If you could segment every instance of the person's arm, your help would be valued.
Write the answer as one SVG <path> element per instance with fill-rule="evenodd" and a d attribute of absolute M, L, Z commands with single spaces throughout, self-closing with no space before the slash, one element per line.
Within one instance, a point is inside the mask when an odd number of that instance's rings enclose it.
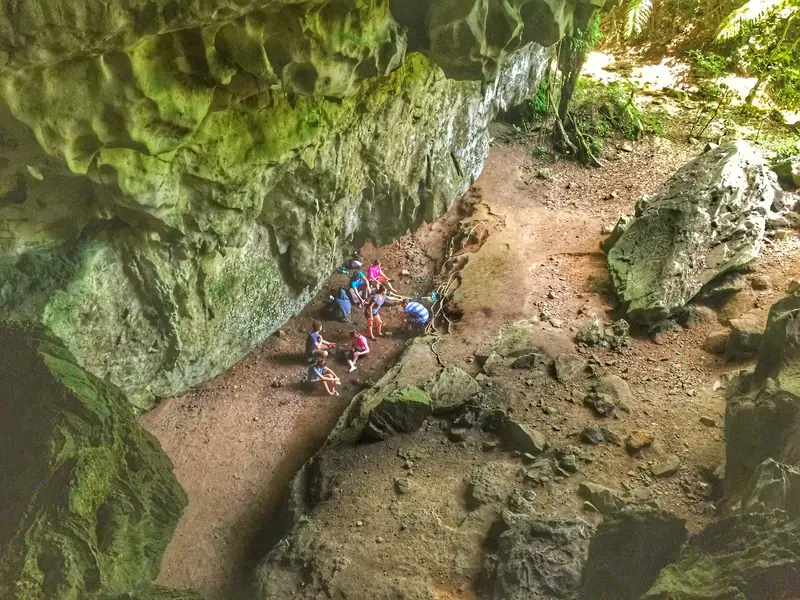
<path fill-rule="evenodd" d="M 361 340 L 363 343 L 363 350 L 358 351 L 362 356 L 368 354 L 370 351 L 369 345 L 364 336 L 363 337 L 362 335 Z"/>
<path fill-rule="evenodd" d="M 333 379 L 329 379 L 339 383 L 339 378 L 331 369 L 326 367 L 325 372 L 325 374 L 330 376 Z"/>

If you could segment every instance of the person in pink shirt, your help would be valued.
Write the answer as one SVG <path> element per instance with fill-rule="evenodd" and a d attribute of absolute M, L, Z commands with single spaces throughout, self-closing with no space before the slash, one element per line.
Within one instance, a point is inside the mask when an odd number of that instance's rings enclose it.
<path fill-rule="evenodd" d="M 368 269 L 368 281 L 377 283 L 381 283 L 387 287 L 392 292 L 396 293 L 396 290 L 392 286 L 390 282 L 383 272 L 381 265 L 381 261 L 377 258 Z"/>
<path fill-rule="evenodd" d="M 352 350 L 349 354 L 347 360 L 348 364 L 350 367 L 350 372 L 356 370 L 356 363 L 360 357 L 369 353 L 370 351 L 367 338 L 356 330 L 351 331 L 351 342 Z"/>

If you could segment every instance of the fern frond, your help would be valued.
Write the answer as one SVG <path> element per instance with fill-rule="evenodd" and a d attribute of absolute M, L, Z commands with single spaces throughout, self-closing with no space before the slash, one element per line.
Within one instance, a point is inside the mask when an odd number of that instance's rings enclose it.
<path fill-rule="evenodd" d="M 652 11 L 652 0 L 629 0 L 626 17 L 625 28 L 625 37 L 630 40 L 640 35 L 645 28 Z"/>
<path fill-rule="evenodd" d="M 793 3 L 792 0 L 749 0 L 746 4 L 730 13 L 723 21 L 719 28 L 716 38 L 717 42 L 725 41 L 739 36 L 742 30 L 743 25 L 756 21 L 767 13 Z"/>

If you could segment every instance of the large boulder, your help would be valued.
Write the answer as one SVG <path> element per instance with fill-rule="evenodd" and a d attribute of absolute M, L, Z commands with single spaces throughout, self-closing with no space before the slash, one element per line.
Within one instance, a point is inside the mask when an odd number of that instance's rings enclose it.
<path fill-rule="evenodd" d="M 580 587 L 582 568 L 587 556 L 592 529 L 585 521 L 552 520 L 504 514 L 493 528 L 487 543 L 489 550 L 486 556 L 482 598 L 489 600 L 529 600 L 534 598 L 561 599 L 574 599 Z"/>
<path fill-rule="evenodd" d="M 608 252 L 608 265 L 613 284 L 631 320 L 646 324 L 660 323 L 683 307 L 709 282 L 723 274 L 746 264 L 759 255 L 763 242 L 767 217 L 771 212 L 783 210 L 782 193 L 775 176 L 756 149 L 742 141 L 733 141 L 703 154 L 681 168 L 655 197 L 640 201 L 635 220 Z"/>
<path fill-rule="evenodd" d="M 642 596 L 642 600 L 735 600 L 749 598 L 764 600 L 779 600 L 795 598 L 800 587 L 800 520 L 790 517 L 785 513 L 777 511 L 765 514 L 746 514 L 713 523 L 702 532 L 691 538 L 675 563 L 664 568 L 651 589 Z"/>
<path fill-rule="evenodd" d="M 750 513 L 763 513 L 778 510 L 784 511 L 791 517 L 800 519 L 800 469 L 779 463 L 770 458 L 757 467 L 743 493 L 741 504 L 742 511 Z"/>
<path fill-rule="evenodd" d="M 459 367 L 449 367 L 444 369 L 437 375 L 425 384 L 424 390 L 430 395 L 434 414 L 442 414 L 452 412 L 465 405 L 479 400 L 482 394 L 480 385 L 467 373 Z"/>
<path fill-rule="evenodd" d="M 425 420 L 432 413 L 431 400 L 427 393 L 415 386 L 411 385 L 394 391 L 385 398 L 371 411 L 368 422 L 363 432 L 363 438 L 367 440 L 385 440 L 400 433 L 410 433 L 420 428 Z"/>
<path fill-rule="evenodd" d="M 140 427 L 126 398 L 113 386 L 94 377 L 76 365 L 74 358 L 47 338 L 1 328 L 0 363 L 0 444 L 3 517 L 0 521 L 0 597 L 9 600 L 69 600 L 127 593 L 150 583 L 158 575 L 161 557 L 188 499 L 172 474 L 172 465 L 155 438 Z M 188 594 L 161 598 L 194 598 Z"/>
<path fill-rule="evenodd" d="M 662 568 L 676 559 L 687 536 L 685 522 L 672 514 L 661 511 L 645 510 L 627 510 L 606 517 L 591 540 L 588 557 L 583 573 L 583 580 L 579 599 L 584 600 L 638 600 L 653 584 Z"/>

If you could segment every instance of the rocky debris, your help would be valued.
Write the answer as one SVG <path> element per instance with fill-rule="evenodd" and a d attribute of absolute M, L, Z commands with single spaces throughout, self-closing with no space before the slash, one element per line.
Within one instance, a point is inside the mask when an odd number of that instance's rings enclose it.
<path fill-rule="evenodd" d="M 764 275 L 755 275 L 750 278 L 750 283 L 752 288 L 757 291 L 763 291 L 771 289 L 771 281 L 769 277 Z"/>
<path fill-rule="evenodd" d="M 743 493 L 741 501 L 741 509 L 747 513 L 764 513 L 776 510 L 784 511 L 792 518 L 800 518 L 800 469 L 768 459 L 757 467 Z"/>
<path fill-rule="evenodd" d="M 611 327 L 606 327 L 601 320 L 596 318 L 591 321 L 580 330 L 576 337 L 577 341 L 591 347 L 606 347 L 616 349 L 628 345 L 629 341 L 629 325 L 627 321 L 623 320 L 618 320 L 612 323 Z"/>
<path fill-rule="evenodd" d="M 769 379 L 773 380 L 778 388 L 800 395 L 800 295 L 790 295 L 773 305 L 770 310 L 765 331 L 763 336 L 756 369 L 751 386 L 761 386 Z"/>
<path fill-rule="evenodd" d="M 779 181 L 785 185 L 796 187 L 800 187 L 800 153 L 786 158 L 776 163 L 773 167 Z"/>
<path fill-rule="evenodd" d="M 546 437 L 540 432 L 524 423 L 520 423 L 508 418 L 502 431 L 502 435 L 505 442 L 509 449 L 534 455 L 538 455 L 546 449 L 547 445 Z"/>
<path fill-rule="evenodd" d="M 592 445 L 598 445 L 603 443 L 607 443 L 615 445 L 622 445 L 620 438 L 612 431 L 604 427 L 591 426 L 583 429 L 581 433 L 581 440 L 585 443 Z"/>
<path fill-rule="evenodd" d="M 44 600 L 67 600 L 131 592 L 134 597 L 195 599 L 192 593 L 149 587 L 158 574 L 163 554 L 188 499 L 172 473 L 172 463 L 153 436 L 141 427 L 128 400 L 115 387 L 95 377 L 77 365 L 74 357 L 50 338 L 33 331 L 19 331 L 2 327 L 0 353 L 0 428 L 0 456 L 0 479 L 3 483 L 2 518 L 0 522 L 0 599 L 37 598 Z"/>
<path fill-rule="evenodd" d="M 394 481 L 394 490 L 397 495 L 404 495 L 408 493 L 409 489 L 409 480 L 406 478 L 396 478 Z"/>
<path fill-rule="evenodd" d="M 424 388 L 431 398 L 431 404 L 434 415 L 446 414 L 456 411 L 459 407 L 477 402 L 483 396 L 480 386 L 468 373 L 457 367 L 447 367 L 426 383 Z"/>
<path fill-rule="evenodd" d="M 528 355 L 535 354 L 540 355 L 542 359 L 549 366 L 562 354 L 574 352 L 575 348 L 571 340 L 563 333 L 544 330 L 540 321 L 524 321 L 504 326 L 496 337 L 488 343 L 489 344 L 475 355 L 479 360 L 484 359 L 494 352 L 503 358 L 518 358 Z"/>
<path fill-rule="evenodd" d="M 794 279 L 788 283 L 787 288 L 787 293 L 791 295 L 800 293 L 800 280 Z"/>
<path fill-rule="evenodd" d="M 97 600 L 203 600 L 203 596 L 192 590 L 180 590 L 167 588 L 156 585 L 146 585 L 134 591 L 121 594 L 105 594 L 100 596 Z"/>
<path fill-rule="evenodd" d="M 543 369 L 547 363 L 546 359 L 542 354 L 535 352 L 522 355 L 514 360 L 512 367 L 516 369 L 525 369 L 530 370 Z"/>
<path fill-rule="evenodd" d="M 680 469 L 681 465 L 678 455 L 670 454 L 663 459 L 655 463 L 651 467 L 651 472 L 655 477 L 660 478 L 668 477 L 674 475 Z"/>
<path fill-rule="evenodd" d="M 466 502 L 469 509 L 473 510 L 490 503 L 504 503 L 514 484 L 514 474 L 516 470 L 513 464 L 499 461 L 494 461 L 477 466 L 467 478 Z"/>
<path fill-rule="evenodd" d="M 534 503 L 536 499 L 536 493 L 531 490 L 523 490 L 516 488 L 510 494 L 507 501 L 508 509 L 513 513 L 524 515 L 535 516 L 536 514 Z"/>
<path fill-rule="evenodd" d="M 580 587 L 581 571 L 587 555 L 592 529 L 585 521 L 549 520 L 505 513 L 491 529 L 490 537 L 487 541 L 488 550 L 484 560 L 484 570 L 481 598 L 488 600 L 529 600 L 536 598 L 567 600 L 575 597 Z"/>
<path fill-rule="evenodd" d="M 631 432 L 626 439 L 626 449 L 630 454 L 635 454 L 649 447 L 655 439 L 654 433 L 646 429 L 639 429 Z"/>
<path fill-rule="evenodd" d="M 629 407 L 633 399 L 632 393 L 629 384 L 619 376 L 611 375 L 603 378 L 594 386 L 584 399 L 584 404 L 592 409 L 598 416 L 605 417 L 615 416 L 617 409 L 625 411 L 629 411 Z"/>
<path fill-rule="evenodd" d="M 685 310 L 681 312 L 678 318 L 678 322 L 684 327 L 691 330 L 704 325 L 714 324 L 718 322 L 718 317 L 716 312 L 712 308 L 705 306 L 692 304 L 687 306 Z"/>
<path fill-rule="evenodd" d="M 599 512 L 606 515 L 617 511 L 623 508 L 626 504 L 622 492 L 607 487 L 596 483 L 585 481 L 579 485 L 578 494 L 593 506 Z"/>
<path fill-rule="evenodd" d="M 730 302 L 733 297 L 743 291 L 747 286 L 747 279 L 740 273 L 736 272 L 728 273 L 716 278 L 705 285 L 696 296 L 694 300 L 713 306 L 719 306 Z"/>
<path fill-rule="evenodd" d="M 427 393 L 415 386 L 410 385 L 398 390 L 394 391 L 372 410 L 367 424 L 362 435 L 364 439 L 374 441 L 385 440 L 400 433 L 408 433 L 418 430 L 431 413 L 431 400 Z"/>
<path fill-rule="evenodd" d="M 745 514 L 712 523 L 701 533 L 691 537 L 675 563 L 664 568 L 649 591 L 642 596 L 642 600 L 723 600 L 743 598 L 752 598 L 776 600 L 796 597 L 800 584 L 800 520 L 789 517 L 786 513 L 776 511 L 768 514 Z"/>
<path fill-rule="evenodd" d="M 616 224 L 610 232 L 610 236 L 601 242 L 600 245 L 601 249 L 607 254 L 609 251 L 617 242 L 623 234 L 630 226 L 634 220 L 634 215 L 622 215 Z"/>
<path fill-rule="evenodd" d="M 587 367 L 587 360 L 578 354 L 566 353 L 558 356 L 555 360 L 555 370 L 557 379 L 562 382 L 567 382 L 571 381 L 580 375 Z"/>
<path fill-rule="evenodd" d="M 608 264 L 612 282 L 632 321 L 651 325 L 663 321 L 687 304 L 706 284 L 721 275 L 746 264 L 758 256 L 764 239 L 767 214 L 783 210 L 782 192 L 774 175 L 757 149 L 742 141 L 733 141 L 698 157 L 682 167 L 670 180 L 658 195 L 637 208 L 636 219 L 608 252 Z"/>
<path fill-rule="evenodd" d="M 466 441 L 469 436 L 469 429 L 460 427 L 452 427 L 447 432 L 447 436 L 449 440 L 455 443 L 462 442 Z"/>
<path fill-rule="evenodd" d="M 570 446 L 565 446 L 554 451 L 553 456 L 555 460 L 555 472 L 563 476 L 570 476 L 570 475 L 578 472 L 579 468 L 578 464 L 579 450 Z"/>
<path fill-rule="evenodd" d="M 726 353 L 730 332 L 726 330 L 712 332 L 712 333 L 708 335 L 703 344 L 703 348 L 713 354 L 721 355 Z"/>
<path fill-rule="evenodd" d="M 498 375 L 503 367 L 505 367 L 505 362 L 502 356 L 496 352 L 492 352 L 485 361 L 482 366 L 484 374 L 490 377 Z"/>
<path fill-rule="evenodd" d="M 626 509 L 606 517 L 600 525 L 590 543 L 588 558 L 584 570 L 579 600 L 638 600 L 654 583 L 662 568 L 676 560 L 687 535 L 685 521 L 667 512 L 636 509 Z"/>
<path fill-rule="evenodd" d="M 726 489 L 730 496 L 745 485 L 758 465 L 769 458 L 787 464 L 793 464 L 800 460 L 800 400 L 800 315 L 800 296 L 788 296 L 771 307 L 754 373 L 740 378 L 736 385 L 729 385 L 725 419 L 726 463 Z"/>
<path fill-rule="evenodd" d="M 726 345 L 726 358 L 730 361 L 736 361 L 745 360 L 756 356 L 762 339 L 764 328 L 763 321 L 755 315 L 746 315 L 741 318 L 730 320 L 731 332 Z"/>
<path fill-rule="evenodd" d="M 703 415 L 699 419 L 700 423 L 708 427 L 716 427 L 717 423 L 716 424 L 716 419 L 712 417 Z"/>

